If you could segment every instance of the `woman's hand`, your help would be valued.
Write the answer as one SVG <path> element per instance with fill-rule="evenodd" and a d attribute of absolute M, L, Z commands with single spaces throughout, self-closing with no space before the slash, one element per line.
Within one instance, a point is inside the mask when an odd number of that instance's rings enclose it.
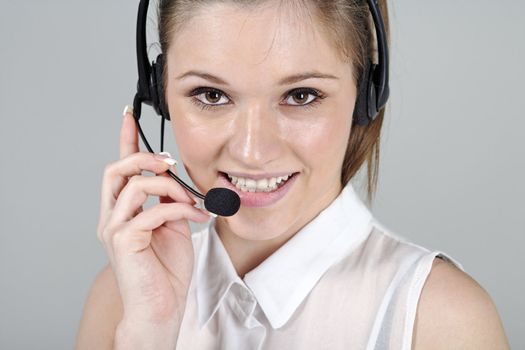
<path fill-rule="evenodd" d="M 97 232 L 97 236 L 104 246 L 116 277 L 123 304 L 123 318 L 120 325 L 125 325 L 126 330 L 138 334 L 141 330 L 132 328 L 137 327 L 156 329 L 174 327 L 173 331 L 177 333 L 184 313 L 186 298 L 193 270 L 194 255 L 188 220 L 202 223 L 207 221 L 210 216 L 200 209 L 194 207 L 195 202 L 186 192 L 184 188 L 165 173 L 170 165 L 149 152 L 139 152 L 137 130 L 133 116 L 128 112 L 124 117 L 120 137 L 120 160 L 106 166 L 102 184 L 100 217 Z M 141 207 L 150 195 L 160 196 L 160 203 L 145 210 Z M 163 176 L 141 176 L 143 169 Z"/>

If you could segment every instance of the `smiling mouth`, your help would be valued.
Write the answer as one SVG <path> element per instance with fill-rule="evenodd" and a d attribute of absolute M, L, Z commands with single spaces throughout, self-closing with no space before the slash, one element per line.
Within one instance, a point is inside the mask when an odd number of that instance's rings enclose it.
<path fill-rule="evenodd" d="M 238 189 L 243 192 L 257 192 L 255 193 L 263 192 L 273 192 L 284 186 L 287 182 L 298 174 L 297 172 L 284 176 L 257 180 L 246 178 L 231 176 L 223 172 L 219 172 L 220 176 L 224 178 L 230 182 L 234 186 Z"/>

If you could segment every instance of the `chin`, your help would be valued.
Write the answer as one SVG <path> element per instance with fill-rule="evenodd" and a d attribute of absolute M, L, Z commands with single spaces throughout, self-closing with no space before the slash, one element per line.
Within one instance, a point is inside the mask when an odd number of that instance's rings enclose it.
<path fill-rule="evenodd" d="M 238 213 L 232 217 L 224 218 L 229 228 L 238 237 L 249 240 L 266 240 L 273 239 L 281 235 L 291 223 L 286 220 L 275 215 L 260 215 L 260 208 L 258 213 L 258 210 L 254 208 L 245 208 L 245 210 L 241 207 Z M 248 214 L 249 210 L 253 213 Z"/>

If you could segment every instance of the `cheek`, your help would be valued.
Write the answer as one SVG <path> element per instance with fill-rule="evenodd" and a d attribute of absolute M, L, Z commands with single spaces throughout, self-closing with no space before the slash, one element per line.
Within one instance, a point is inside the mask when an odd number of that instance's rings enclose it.
<path fill-rule="evenodd" d="M 223 136 L 217 132 L 217 128 L 212 125 L 203 125 L 202 120 L 200 123 L 196 123 L 197 118 L 192 113 L 181 108 L 174 108 L 173 112 L 170 110 L 172 130 L 177 144 L 182 161 L 186 164 L 193 164 L 197 165 L 200 163 L 210 165 L 216 155 L 216 153 L 220 148 L 221 139 Z"/>
<path fill-rule="evenodd" d="M 298 130 L 294 131 L 294 147 L 297 152 L 301 152 L 300 157 L 307 163 L 314 164 L 330 162 L 333 163 L 342 162 L 347 145 L 351 125 L 351 121 L 347 120 L 345 115 L 342 115 L 340 111 L 338 116 L 335 112 L 321 118 L 307 126 L 303 126 Z"/>

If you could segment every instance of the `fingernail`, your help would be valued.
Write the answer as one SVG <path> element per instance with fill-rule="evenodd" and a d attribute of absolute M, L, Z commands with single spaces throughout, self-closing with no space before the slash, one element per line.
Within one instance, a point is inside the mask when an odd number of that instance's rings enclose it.
<path fill-rule="evenodd" d="M 168 152 L 165 151 L 157 153 L 160 155 L 166 155 L 167 157 L 172 158 L 171 154 Z"/>
<path fill-rule="evenodd" d="M 214 213 L 207 211 L 204 204 L 204 200 L 201 199 L 196 197 L 192 196 L 197 203 L 193 206 L 199 209 L 208 215 L 214 217 L 215 219 L 218 215 Z"/>
<path fill-rule="evenodd" d="M 191 196 L 196 203 L 194 206 L 195 207 L 199 209 L 203 212 L 212 217 L 216 218 L 218 215 L 214 213 L 207 211 L 204 204 L 204 200 L 197 197 L 193 195 L 191 195 Z"/>
<path fill-rule="evenodd" d="M 199 210 L 208 215 L 211 217 L 216 218 L 217 216 L 217 214 L 212 213 L 206 210 L 207 209 L 199 208 Z"/>
<path fill-rule="evenodd" d="M 133 111 L 134 111 L 132 106 L 128 105 L 126 105 L 123 111 L 123 115 L 124 117 L 127 113 L 131 113 L 129 114 L 133 115 Z"/>
<path fill-rule="evenodd" d="M 161 154 L 166 152 L 162 152 L 158 154 L 153 155 L 155 156 L 153 157 L 158 160 L 162 161 L 172 166 L 177 164 L 177 161 L 169 156 L 165 154 Z"/>

